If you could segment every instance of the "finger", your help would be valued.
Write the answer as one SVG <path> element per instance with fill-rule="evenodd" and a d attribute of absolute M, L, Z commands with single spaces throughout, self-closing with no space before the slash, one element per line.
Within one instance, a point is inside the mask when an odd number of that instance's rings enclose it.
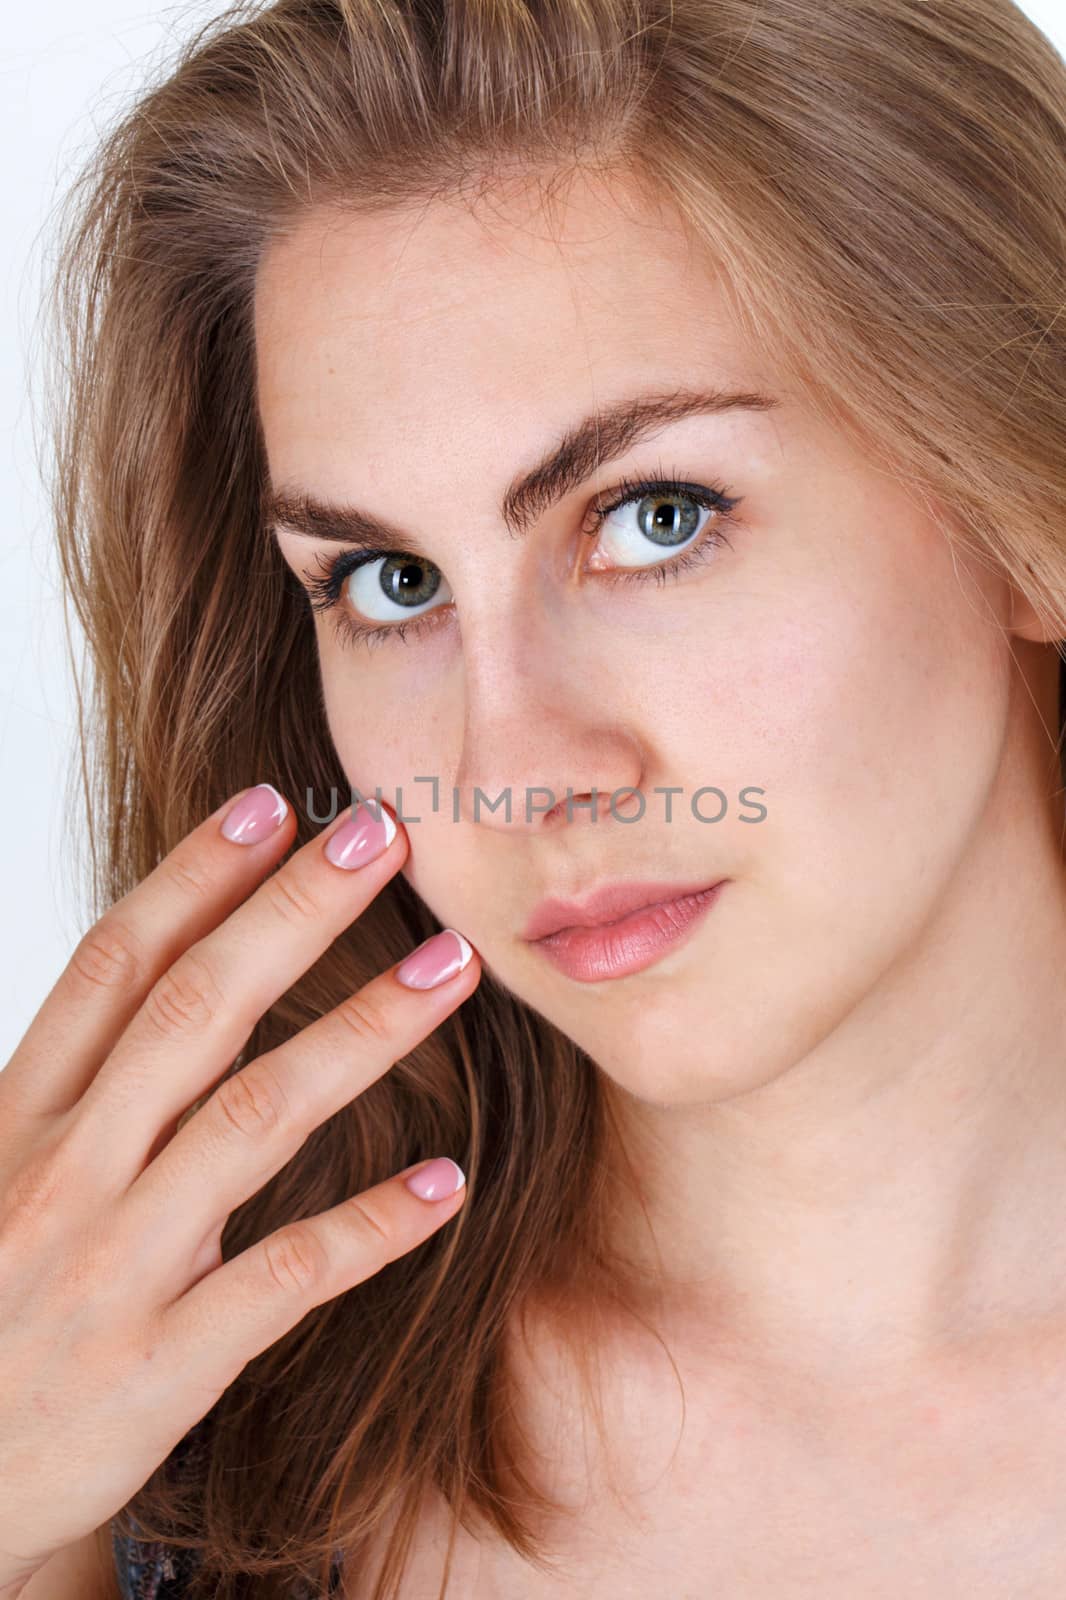
<path fill-rule="evenodd" d="M 419 1164 L 317 1215 L 285 1225 L 200 1280 L 159 1316 L 163 1337 L 182 1385 L 206 1383 L 221 1394 L 245 1365 L 298 1323 L 307 1311 L 370 1277 L 391 1261 L 413 1249 L 462 1209 L 466 1183 L 447 1195 L 447 1168 L 456 1167 L 452 1181 L 462 1180 L 461 1170 L 446 1157 Z M 407 1186 L 407 1179 L 427 1176 L 438 1179 L 431 1191 L 439 1198 L 422 1199 Z"/>
<path fill-rule="evenodd" d="M 234 795 L 193 830 L 143 880 L 105 912 L 81 939 L 0 1076 L 4 1127 L 14 1118 L 57 1116 L 75 1106 L 156 980 L 181 953 L 239 905 L 290 845 L 296 828 L 293 809 L 267 784 Z M 230 840 L 221 830 L 232 811 L 244 825 L 237 840 Z"/>
<path fill-rule="evenodd" d="M 408 840 L 387 809 L 360 805 L 296 852 L 220 924 L 186 950 L 154 984 L 79 1104 L 70 1142 L 73 1153 L 91 1153 L 98 1169 L 101 1150 L 109 1149 L 104 1185 L 112 1192 L 124 1192 L 142 1170 L 163 1124 L 168 1124 L 211 1089 L 240 1053 L 259 1018 L 361 913 L 407 858 Z M 110 1135 L 116 1125 L 124 1130 L 121 1146 Z"/>
<path fill-rule="evenodd" d="M 410 956 L 282 1045 L 262 1055 L 221 1084 L 132 1185 L 120 1202 L 117 1226 L 124 1231 L 127 1253 L 141 1251 L 141 1272 L 168 1280 L 188 1267 L 209 1239 L 220 1235 L 228 1215 L 288 1162 L 317 1126 L 355 1098 L 443 1022 L 473 992 L 480 978 L 480 960 L 468 942 L 453 930 L 444 930 L 418 946 L 417 958 L 423 969 L 436 957 L 441 978 L 431 988 L 410 989 L 396 975 L 409 970 Z"/>

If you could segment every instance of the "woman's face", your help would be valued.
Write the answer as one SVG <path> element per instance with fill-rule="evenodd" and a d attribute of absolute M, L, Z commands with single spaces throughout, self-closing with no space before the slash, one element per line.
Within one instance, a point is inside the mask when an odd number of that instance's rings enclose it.
<path fill-rule="evenodd" d="M 314 612 L 327 712 L 335 746 L 352 786 L 403 807 L 412 849 L 404 874 L 441 922 L 465 933 L 500 981 L 566 1032 L 634 1097 L 666 1106 L 723 1098 L 773 1080 L 820 1042 L 908 955 L 944 902 L 986 822 L 1016 720 L 1008 586 L 962 559 L 904 489 L 801 407 L 738 336 L 723 288 L 674 220 L 644 210 L 636 194 L 577 179 L 549 223 L 532 190 L 365 220 L 316 211 L 264 256 L 256 296 L 259 401 L 274 492 L 355 508 L 389 526 L 369 544 L 408 556 L 366 564 L 338 586 L 335 606 Z M 568 975 L 522 933 L 538 902 L 622 880 L 724 885 L 708 912 L 657 960 L 623 976 Z M 595 453 L 570 449 L 554 495 L 543 472 L 518 504 L 507 499 L 512 482 L 541 468 L 581 420 L 639 397 L 712 390 L 765 395 L 777 403 L 682 414 L 627 442 L 605 424 Z M 587 535 L 624 480 L 663 478 L 737 501 L 727 524 L 690 495 L 636 497 Z M 278 525 L 279 549 L 301 582 L 357 547 Z"/>

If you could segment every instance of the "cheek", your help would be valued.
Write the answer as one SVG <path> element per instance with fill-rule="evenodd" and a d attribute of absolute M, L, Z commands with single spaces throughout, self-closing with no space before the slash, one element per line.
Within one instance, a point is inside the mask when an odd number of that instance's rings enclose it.
<path fill-rule="evenodd" d="M 423 662 L 424 647 L 387 643 L 368 648 L 360 643 L 348 648 L 319 642 L 325 712 L 334 745 L 349 782 L 369 791 L 380 785 L 387 800 L 399 785 L 405 788 L 405 808 L 412 813 L 422 809 L 414 800 L 424 794 L 431 801 L 431 785 L 414 783 L 415 776 L 440 776 L 444 771 L 446 732 L 440 718 L 440 677 Z M 389 653 L 386 660 L 379 662 L 373 652 Z M 402 658 L 409 647 L 412 658 Z"/>
<path fill-rule="evenodd" d="M 838 940 L 853 926 L 858 941 L 897 938 L 918 922 L 942 891 L 979 821 L 999 768 L 1009 706 L 1009 665 L 1006 646 L 970 573 L 954 564 L 942 536 L 933 528 L 922 536 L 902 537 L 889 558 L 837 569 L 828 583 L 810 586 L 783 617 L 736 687 L 750 705 L 751 740 L 743 762 L 765 772 L 767 820 L 751 830 L 749 863 L 758 877 L 764 870 L 798 912 L 798 926 L 832 928 Z"/>
<path fill-rule="evenodd" d="M 322 660 L 324 706 L 333 743 L 348 786 L 370 796 L 380 787 L 384 799 L 399 810 L 412 846 L 400 874 L 435 908 L 433 862 L 438 858 L 448 860 L 466 831 L 452 824 L 451 772 L 455 770 L 454 754 L 449 761 L 449 734 L 428 693 L 420 696 L 413 674 L 405 677 L 391 667 L 376 675 L 373 666 L 351 662 L 343 652 L 336 654 L 327 648 Z M 437 784 L 415 781 L 436 777 Z M 347 804 L 347 792 L 339 801 Z"/>

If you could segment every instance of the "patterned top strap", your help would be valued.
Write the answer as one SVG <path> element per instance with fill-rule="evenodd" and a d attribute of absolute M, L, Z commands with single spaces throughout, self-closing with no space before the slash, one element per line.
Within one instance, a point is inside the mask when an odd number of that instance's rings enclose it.
<path fill-rule="evenodd" d="M 135 1537 L 122 1537 L 112 1526 L 112 1544 L 116 1571 L 122 1600 L 180 1600 L 201 1561 L 196 1550 L 168 1546 L 159 1541 L 145 1541 Z M 179 1470 L 196 1471 L 202 1468 L 205 1426 L 202 1421 L 180 1442 L 169 1459 L 179 1465 Z M 329 1597 L 339 1597 L 343 1592 L 342 1559 L 339 1551 L 332 1563 L 329 1591 Z M 293 1591 L 292 1600 L 317 1600 L 308 1588 L 303 1585 Z"/>
<path fill-rule="evenodd" d="M 112 1525 L 112 1548 L 122 1600 L 174 1600 L 184 1593 L 189 1580 L 199 1563 L 198 1553 L 194 1550 L 168 1547 L 159 1541 L 145 1541 L 136 1536 L 121 1536 Z M 176 1446 L 169 1459 L 182 1472 L 200 1470 L 206 1435 L 206 1418 L 193 1428 Z"/>

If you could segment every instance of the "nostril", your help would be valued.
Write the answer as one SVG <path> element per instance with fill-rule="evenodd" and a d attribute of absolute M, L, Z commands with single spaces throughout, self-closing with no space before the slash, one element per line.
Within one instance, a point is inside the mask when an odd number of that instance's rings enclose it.
<path fill-rule="evenodd" d="M 590 791 L 576 793 L 569 791 L 564 799 L 558 802 L 544 813 L 544 822 L 553 823 L 558 819 L 570 821 L 586 813 L 591 820 L 598 820 L 605 803 L 609 804 L 610 797 L 604 793 L 595 789 Z"/>

